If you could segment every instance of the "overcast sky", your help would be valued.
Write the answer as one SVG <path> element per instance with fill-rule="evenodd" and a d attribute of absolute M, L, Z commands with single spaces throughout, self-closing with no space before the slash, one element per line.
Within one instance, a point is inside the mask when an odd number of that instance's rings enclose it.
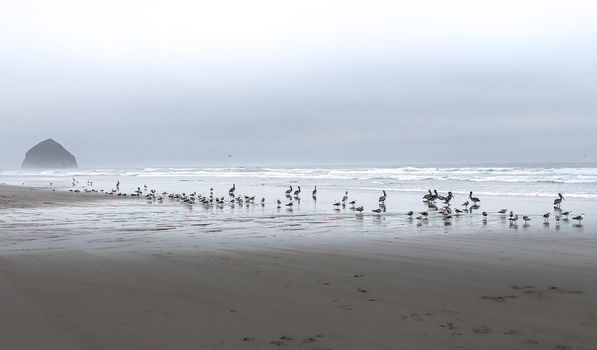
<path fill-rule="evenodd" d="M 75 153 L 81 167 L 185 165 L 237 165 L 373 163 L 441 163 L 559 161 L 597 161 L 597 1 L 419 1 L 322 1 L 242 1 L 131 1 L 38 1 L 0 1 L 0 168 L 18 168 L 27 148 L 50 136 Z"/>

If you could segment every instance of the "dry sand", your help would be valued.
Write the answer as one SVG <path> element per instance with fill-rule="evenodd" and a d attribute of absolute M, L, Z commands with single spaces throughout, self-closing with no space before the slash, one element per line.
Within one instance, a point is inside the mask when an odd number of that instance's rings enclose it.
<path fill-rule="evenodd" d="M 312 247 L 296 247 L 282 251 L 175 251 L 118 253 L 69 251 L 0 257 L 0 349 L 416 349 L 597 349 L 597 263 L 596 244 L 592 238 L 570 241 L 565 237 L 553 238 L 495 237 L 460 237 L 419 239 Z"/>

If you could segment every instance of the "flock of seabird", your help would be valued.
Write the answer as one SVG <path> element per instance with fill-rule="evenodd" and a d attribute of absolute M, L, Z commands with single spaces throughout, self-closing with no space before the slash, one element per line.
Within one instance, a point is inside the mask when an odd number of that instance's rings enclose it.
<path fill-rule="evenodd" d="M 155 189 L 149 190 L 147 184 L 128 195 L 132 197 L 145 197 L 147 200 L 161 202 L 165 199 L 175 200 L 188 205 L 201 204 L 207 208 L 212 207 L 224 208 L 227 204 L 232 207 L 244 205 L 248 206 L 256 204 L 256 196 L 235 196 L 236 186 L 234 183 L 228 192 L 229 198 L 214 196 L 214 191 L 212 187 L 208 196 L 196 193 L 169 193 L 165 192 L 158 194 Z M 452 217 L 471 212 L 480 208 L 481 200 L 470 192 L 466 201 L 458 208 L 452 209 L 451 203 L 454 198 L 454 194 L 450 191 L 444 196 L 439 194 L 437 190 L 430 190 L 421 198 L 429 210 L 419 212 L 415 218 L 420 221 L 428 221 L 430 210 L 439 213 L 445 224 L 450 225 Z M 283 205 L 288 211 L 292 211 L 295 202 L 300 203 L 302 190 L 300 186 L 294 188 L 291 184 L 284 194 L 285 202 L 277 198 L 275 202 L 279 210 Z M 346 190 L 341 201 L 334 202 L 332 206 L 335 211 L 348 208 L 361 216 L 365 207 L 356 205 L 356 200 L 349 200 L 349 194 Z M 558 192 L 558 197 L 553 202 L 555 214 L 554 218 L 557 226 L 563 220 L 568 221 L 571 211 L 562 211 L 561 206 L 565 199 L 562 194 Z M 520 217 L 527 226 L 531 216 L 525 214 L 520 216 L 512 211 L 504 208 L 496 212 L 503 218 L 507 218 L 511 225 L 515 225 Z M 116 182 L 116 188 L 109 192 L 99 191 L 92 189 L 94 183 L 88 182 L 83 192 L 100 192 L 117 196 L 128 196 L 120 191 L 120 182 Z M 386 204 L 387 194 L 384 189 L 378 200 L 378 207 L 370 211 L 379 215 L 386 211 Z M 584 213 L 571 218 L 580 224 L 584 217 Z M 543 214 L 544 223 L 548 225 L 551 213 Z M 483 211 L 481 220 L 485 223 L 490 213 Z M 317 185 L 312 192 L 312 200 L 317 201 Z M 409 211 L 405 214 L 411 219 L 415 215 L 415 211 Z M 266 200 L 262 197 L 258 202 L 262 206 L 266 206 Z M 74 192 L 81 192 L 78 190 L 70 190 Z M 76 182 L 73 178 L 73 187 Z"/>

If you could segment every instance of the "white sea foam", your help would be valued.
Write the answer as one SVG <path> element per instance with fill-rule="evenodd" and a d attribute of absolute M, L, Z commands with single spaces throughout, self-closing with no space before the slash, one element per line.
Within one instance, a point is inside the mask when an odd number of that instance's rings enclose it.
<path fill-rule="evenodd" d="M 290 168 L 286 167 L 190 168 L 165 168 L 151 167 L 135 169 L 92 169 L 27 171 L 0 171 L 0 182 L 19 184 L 25 182 L 29 184 L 41 184 L 49 182 L 67 184 L 74 177 L 83 181 L 91 181 L 108 184 L 119 180 L 125 184 L 128 177 L 136 186 L 138 182 L 148 182 L 157 186 L 160 182 L 169 183 L 180 181 L 212 181 L 231 182 L 235 180 L 273 185 L 285 183 L 300 182 L 358 189 L 384 189 L 398 191 L 424 191 L 430 188 L 437 188 L 445 191 L 450 190 L 464 193 L 470 190 L 487 195 L 530 196 L 552 196 L 558 192 L 566 192 L 568 196 L 582 198 L 597 198 L 597 167 L 454 167 L 407 167 L 356 167 L 328 168 L 318 167 Z"/>

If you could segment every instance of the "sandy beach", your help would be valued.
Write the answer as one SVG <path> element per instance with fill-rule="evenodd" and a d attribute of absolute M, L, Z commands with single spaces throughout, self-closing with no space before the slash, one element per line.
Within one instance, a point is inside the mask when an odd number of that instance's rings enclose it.
<path fill-rule="evenodd" d="M 13 349 L 350 349 L 597 349 L 597 337 L 593 331 L 597 326 L 597 241 L 590 232 L 520 232 L 505 228 L 463 234 L 465 225 L 448 235 L 437 229 L 434 234 L 400 236 L 393 233 L 401 228 L 376 224 L 379 233 L 362 234 L 353 223 L 331 226 L 337 234 L 321 240 L 291 235 L 279 241 L 277 236 L 255 235 L 268 230 L 263 224 L 244 229 L 255 233 L 241 238 L 224 230 L 213 234 L 226 237 L 217 243 L 199 238 L 146 243 L 155 233 L 140 232 L 129 246 L 115 236 L 108 247 L 57 235 L 55 245 L 33 249 L 17 249 L 26 245 L 10 243 L 0 251 L 0 348 Z M 86 201 L 92 202 L 104 196 L 2 186 L 5 207 L 46 206 L 71 203 L 62 210 L 75 211 Z M 26 231 L 15 231 L 14 235 L 25 235 Z M 67 245 L 60 243 L 71 240 L 76 243 Z"/>
<path fill-rule="evenodd" d="M 1 348 L 90 349 L 269 349 L 280 348 L 303 349 L 438 349 L 453 348 L 478 349 L 595 349 L 597 337 L 593 331 L 597 325 L 597 294 L 595 240 L 569 242 L 565 239 L 527 240 L 523 238 L 499 240 L 489 235 L 473 239 L 456 238 L 447 243 L 436 239 L 398 242 L 371 242 L 367 244 L 296 248 L 283 251 L 171 251 L 119 254 L 66 251 L 43 254 L 0 257 Z"/>

